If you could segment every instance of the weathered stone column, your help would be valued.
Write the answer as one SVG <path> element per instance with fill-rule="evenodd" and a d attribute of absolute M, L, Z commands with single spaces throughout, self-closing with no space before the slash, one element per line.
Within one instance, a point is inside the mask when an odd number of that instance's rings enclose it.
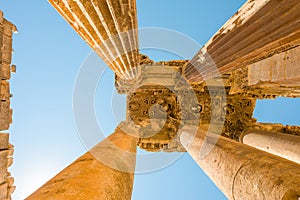
<path fill-rule="evenodd" d="M 205 139 L 206 131 L 197 130 L 197 127 L 184 127 L 181 131 L 180 141 L 189 153 L 198 164 L 229 199 L 233 199 L 254 200 L 252 199 L 267 200 L 281 199 L 288 200 L 297 200 L 300 196 L 300 165 L 282 158 L 234 141 L 220 136 L 218 139 L 216 135 L 210 134 Z M 204 152 L 211 150 L 207 155 L 201 153 L 201 148 L 206 142 Z"/>
<path fill-rule="evenodd" d="M 263 131 L 261 130 L 249 130 L 242 135 L 240 139 L 242 143 L 243 143 L 256 148 L 279 156 L 298 163 L 300 164 L 300 136 L 297 136 L 279 133 Z"/>
<path fill-rule="evenodd" d="M 49 200 L 47 199 L 64 200 L 72 199 L 81 200 L 130 200 L 132 194 L 136 156 L 137 138 L 128 135 L 118 128 L 113 134 L 90 150 L 90 151 L 82 156 L 26 199 L 31 200 Z"/>
<path fill-rule="evenodd" d="M 232 71 L 241 67 L 249 65 L 276 54 L 300 45 L 300 4 L 299 0 L 248 0 L 234 16 L 230 19 L 224 25 L 206 44 L 183 69 L 183 73 L 189 82 L 200 82 L 218 76 L 219 73 L 224 73 Z"/>
<path fill-rule="evenodd" d="M 131 80 L 136 78 L 138 74 L 137 66 L 139 66 L 138 38 L 136 4 L 136 0 L 127 0 L 123 1 L 119 0 L 48 0 L 52 5 L 73 28 L 106 63 L 120 78 L 127 80 Z"/>

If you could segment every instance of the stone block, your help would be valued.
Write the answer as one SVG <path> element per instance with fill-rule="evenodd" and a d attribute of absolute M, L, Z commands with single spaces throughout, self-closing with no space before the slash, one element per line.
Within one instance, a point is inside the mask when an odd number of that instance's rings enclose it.
<path fill-rule="evenodd" d="M 12 112 L 10 108 L 10 102 L 8 101 L 0 101 L 0 130 L 8 130 L 11 122 L 12 121 L 11 117 L 12 119 Z"/>
<path fill-rule="evenodd" d="M 5 181 L 6 183 L 7 177 L 7 152 L 5 151 L 0 151 L 0 184 L 4 183 Z"/>
<path fill-rule="evenodd" d="M 0 133 L 0 150 L 8 149 L 9 141 L 9 134 L 5 133 Z"/>
<path fill-rule="evenodd" d="M 262 82 L 269 82 L 272 80 L 272 76 L 271 72 L 272 70 L 272 66 L 274 66 L 274 63 L 271 61 L 273 60 L 263 60 L 263 61 L 252 64 L 249 68 L 249 72 L 248 73 L 249 77 L 248 81 L 249 85 L 255 85 Z"/>
<path fill-rule="evenodd" d="M 288 50 L 288 51 L 277 54 L 253 64 L 249 68 L 248 81 L 250 86 L 255 85 L 260 86 L 265 83 L 272 83 L 283 86 L 289 86 L 293 87 L 295 86 L 299 86 L 300 78 L 300 69 L 299 71 L 300 63 L 300 47 L 296 47 L 296 48 Z"/>
<path fill-rule="evenodd" d="M 11 52 L 12 48 L 12 37 L 10 36 L 3 35 L 3 46 L 2 51 L 9 52 Z"/>
<path fill-rule="evenodd" d="M 285 59 L 286 65 L 286 79 L 289 80 L 293 80 L 297 79 L 300 80 L 300 69 L 299 71 L 300 65 L 300 47 L 299 47 L 292 49 L 286 53 Z"/>
<path fill-rule="evenodd" d="M 282 57 L 279 55 L 273 55 L 275 56 L 271 57 L 273 59 L 266 59 L 266 61 L 265 65 L 269 65 L 271 66 L 270 77 L 270 81 L 272 82 L 276 82 L 284 77 L 285 77 L 285 65 L 280 61 L 284 59 L 279 57 Z"/>
<path fill-rule="evenodd" d="M 12 157 L 14 154 L 14 149 L 9 149 L 7 150 L 8 156 L 8 157 Z"/>
<path fill-rule="evenodd" d="M 14 184 L 14 178 L 12 177 L 8 177 L 7 179 L 7 183 L 9 187 L 13 186 Z"/>
<path fill-rule="evenodd" d="M 2 63 L 5 64 L 9 65 L 11 62 L 11 57 L 12 59 L 11 51 L 10 53 L 8 52 L 2 52 Z"/>
<path fill-rule="evenodd" d="M 9 196 L 15 191 L 16 187 L 17 186 L 10 186 L 12 187 L 8 187 L 7 195 Z"/>
<path fill-rule="evenodd" d="M 10 51 L 3 51 L 2 54 L 2 63 L 5 64 L 10 65 L 11 64 L 12 56 L 12 52 Z"/>
<path fill-rule="evenodd" d="M 7 160 L 7 168 L 11 167 L 13 163 L 13 158 L 12 157 L 8 157 Z M 8 151 L 6 152 L 8 153 Z M 9 154 L 7 154 L 7 155 L 8 155 Z"/>
<path fill-rule="evenodd" d="M 0 200 L 6 200 L 8 195 L 8 187 L 7 183 L 0 185 Z"/>
<path fill-rule="evenodd" d="M 4 101 L 9 100 L 10 96 L 10 85 L 8 81 L 4 80 L 0 80 L 0 101 Z"/>
<path fill-rule="evenodd" d="M 1 59 L 2 57 L 2 61 L 1 63 L 9 64 L 11 63 L 12 55 L 12 36 L 8 36 L 3 34 L 2 37 L 2 43 L 1 48 L 2 54 Z"/>
<path fill-rule="evenodd" d="M 3 42 L 3 25 L 0 25 L 0 46 L 2 50 Z"/>
<path fill-rule="evenodd" d="M 14 25 L 10 22 L 5 19 L 4 18 L 3 25 L 4 29 L 3 30 L 3 34 L 7 36 L 12 37 L 12 34 L 14 29 Z"/>
<path fill-rule="evenodd" d="M 1 10 L 0 13 L 0 25 L 2 25 L 3 24 L 4 16 L 3 12 Z"/>
<path fill-rule="evenodd" d="M 9 124 L 12 124 L 12 120 L 13 110 L 11 109 L 9 109 L 9 117 L 8 121 L 9 119 Z"/>
<path fill-rule="evenodd" d="M 1 64 L 0 62 L 0 79 L 2 80 L 6 80 L 10 79 L 11 75 L 11 71 L 10 66 L 9 64 Z M 1 54 L 2 55 L 1 53 L 0 56 L 1 56 L 0 58 L 2 58 Z"/>

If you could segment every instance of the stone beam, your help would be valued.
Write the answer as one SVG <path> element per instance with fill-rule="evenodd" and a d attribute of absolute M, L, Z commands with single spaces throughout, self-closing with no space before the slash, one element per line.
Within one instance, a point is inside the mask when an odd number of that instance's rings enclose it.
<path fill-rule="evenodd" d="M 198 127 L 184 127 L 181 131 L 181 135 L 180 139 L 182 144 L 197 163 L 229 199 L 257 199 L 272 200 L 276 199 L 293 200 L 298 200 L 300 196 L 300 165 L 296 163 L 240 143 L 220 136 L 219 138 L 213 134 L 206 135 L 206 131 L 198 130 Z M 208 154 L 201 154 L 201 149 L 204 144 L 207 149 L 204 148 L 204 152 Z"/>
<path fill-rule="evenodd" d="M 209 79 L 223 73 L 232 71 L 239 68 L 256 62 L 299 45 L 300 43 L 300 2 L 297 0 L 248 0 L 241 8 L 207 43 L 184 68 L 183 72 L 186 79 L 190 82 L 198 82 Z"/>
<path fill-rule="evenodd" d="M 300 164 L 300 136 L 297 136 L 279 133 L 259 130 L 249 130 L 242 135 L 240 139 L 241 142 L 248 145 L 256 148 L 287 159 L 296 162 Z"/>
<path fill-rule="evenodd" d="M 248 78 L 248 86 L 255 87 L 262 87 L 260 88 L 269 87 L 273 87 L 276 91 L 276 87 L 284 86 L 287 87 L 300 87 L 300 46 L 297 47 L 273 56 L 258 62 L 249 65 Z"/>
<path fill-rule="evenodd" d="M 60 200 L 86 199 L 95 200 L 103 199 L 112 200 L 130 200 L 132 194 L 136 156 L 136 150 L 138 139 L 132 136 L 126 134 L 118 128 L 113 134 L 90 150 L 90 151 L 79 158 L 56 176 L 27 198 L 27 200 L 53 199 Z"/>
<path fill-rule="evenodd" d="M 117 75 L 123 79 L 130 80 L 136 78 L 137 74 L 137 67 L 139 64 L 138 41 L 137 27 L 136 0 L 56 0 L 48 0 L 53 6 L 73 28 L 108 65 Z"/>

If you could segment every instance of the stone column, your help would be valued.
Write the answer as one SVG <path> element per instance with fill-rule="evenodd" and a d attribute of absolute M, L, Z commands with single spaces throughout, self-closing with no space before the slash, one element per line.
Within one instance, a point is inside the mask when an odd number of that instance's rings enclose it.
<path fill-rule="evenodd" d="M 256 148 L 279 156 L 298 163 L 300 164 L 300 136 L 297 136 L 279 133 L 265 131 L 259 130 L 251 130 L 246 132 L 240 137 L 241 142 L 248 145 Z"/>
<path fill-rule="evenodd" d="M 117 0 L 48 0 L 51 4 L 73 28 L 106 63 L 120 78 L 127 80 L 134 80 L 138 75 L 138 71 L 137 66 L 139 66 L 139 61 L 137 20 L 136 5 L 136 0 L 129 0 L 125 1 Z"/>
<path fill-rule="evenodd" d="M 197 127 L 184 127 L 181 131 L 180 141 L 197 163 L 229 199 L 233 199 L 254 200 L 252 199 L 267 200 L 281 199 L 296 200 L 300 197 L 300 165 L 282 158 L 254 148 L 220 136 L 219 139 L 216 135 L 210 134 L 206 137 L 206 131 L 197 130 Z M 201 153 L 201 147 L 205 144 L 203 151 Z"/>
<path fill-rule="evenodd" d="M 72 199 L 81 200 L 130 200 L 132 194 L 136 156 L 137 138 L 128 135 L 119 129 L 117 129 L 113 134 L 93 148 L 70 165 L 56 176 L 27 198 L 27 200 L 49 200 L 47 199 L 64 200 Z"/>
<path fill-rule="evenodd" d="M 286 0 L 282 1 L 276 0 L 248 0 L 235 15 L 224 24 L 221 28 L 205 45 L 183 69 L 183 74 L 189 82 L 197 83 L 215 77 L 221 74 L 235 70 L 241 67 L 249 65 L 262 60 L 273 55 L 286 51 L 300 44 L 300 25 L 299 21 L 300 17 L 300 4 L 298 0 Z"/>

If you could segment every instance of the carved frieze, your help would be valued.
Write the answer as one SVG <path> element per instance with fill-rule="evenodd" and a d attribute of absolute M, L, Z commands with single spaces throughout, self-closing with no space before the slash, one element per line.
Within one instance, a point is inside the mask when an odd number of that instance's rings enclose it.
<path fill-rule="evenodd" d="M 140 127 L 140 140 L 138 145 L 143 149 L 156 152 L 161 151 L 171 152 L 178 151 L 185 151 L 181 145 L 178 138 L 178 131 L 181 126 L 186 125 L 196 125 L 203 129 L 208 129 L 212 132 L 237 140 L 244 129 L 254 123 L 256 119 L 252 119 L 252 115 L 255 105 L 255 98 L 245 94 L 230 94 L 231 88 L 233 87 L 232 74 L 224 74 L 220 77 L 204 82 L 198 84 L 190 85 L 182 78 L 182 67 L 188 61 L 175 61 L 154 63 L 145 58 L 147 64 L 141 65 L 141 76 L 134 82 L 125 82 L 116 76 L 116 87 L 119 92 L 127 94 L 127 120 L 132 122 Z"/>

